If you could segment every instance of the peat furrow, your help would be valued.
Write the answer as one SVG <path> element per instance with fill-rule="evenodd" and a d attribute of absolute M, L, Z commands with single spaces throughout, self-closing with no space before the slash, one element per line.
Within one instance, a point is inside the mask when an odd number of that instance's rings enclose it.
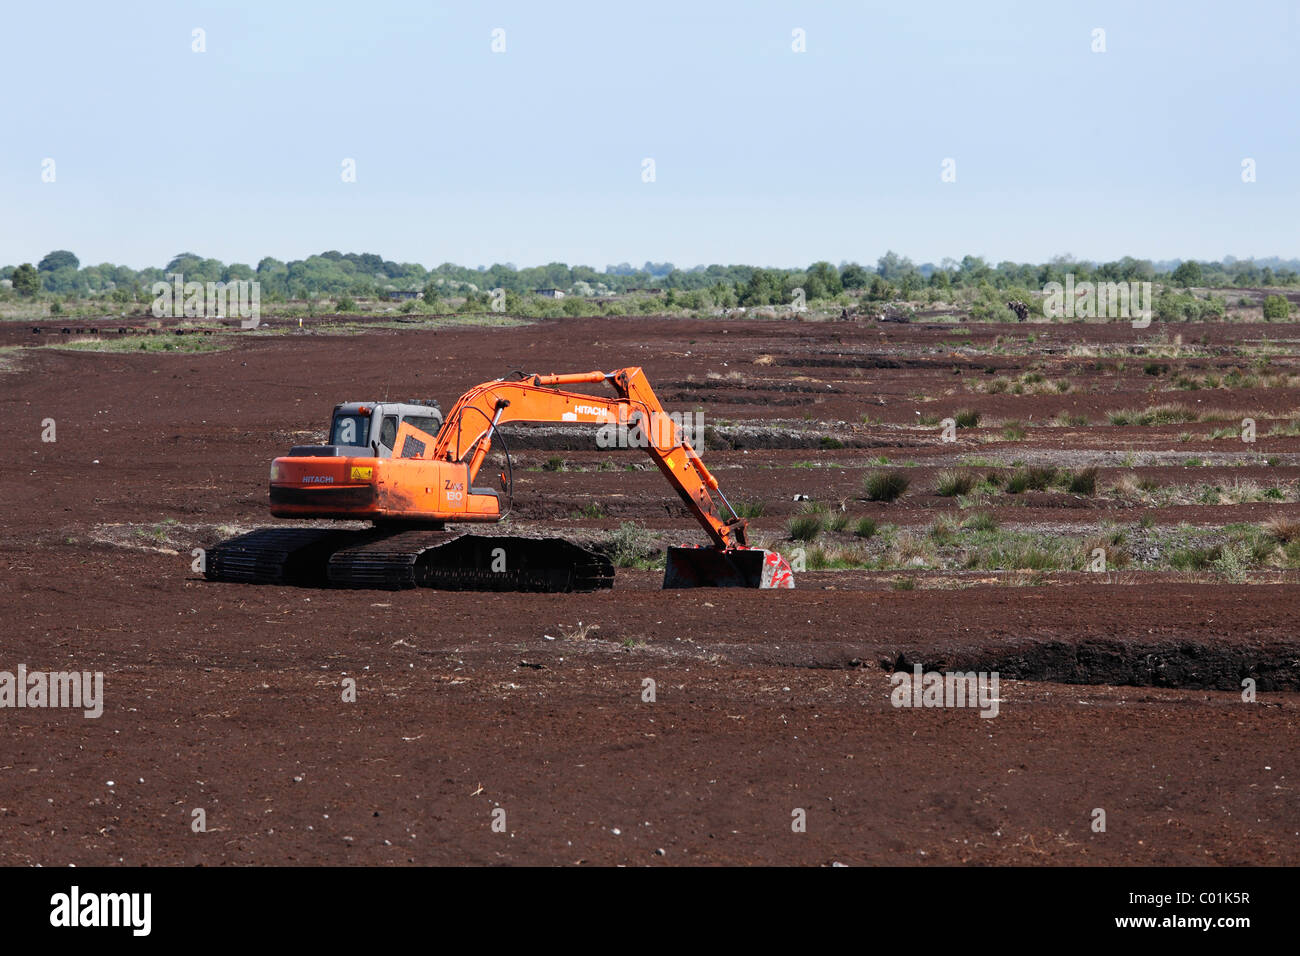
<path fill-rule="evenodd" d="M 1246 644 L 1230 639 L 1164 640 L 1129 640 L 1082 637 L 1077 641 L 1054 639 L 1006 646 L 950 650 L 928 650 L 921 645 L 905 650 L 874 648 L 842 642 L 782 645 L 779 650 L 761 645 L 722 645 L 712 648 L 728 660 L 740 663 L 826 669 L 880 668 L 890 672 L 911 672 L 918 663 L 924 672 L 997 672 L 1001 678 L 1075 684 L 1175 688 L 1242 692 L 1244 679 L 1254 679 L 1257 692 L 1300 690 L 1300 639 L 1282 639 Z"/>

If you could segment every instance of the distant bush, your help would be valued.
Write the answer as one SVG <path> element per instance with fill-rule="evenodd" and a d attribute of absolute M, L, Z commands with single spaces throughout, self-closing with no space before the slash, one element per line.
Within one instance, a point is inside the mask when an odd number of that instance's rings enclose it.
<path fill-rule="evenodd" d="M 1009 306 L 1009 302 L 1035 303 L 1035 295 L 1029 289 L 1013 285 L 1000 290 L 988 283 L 982 283 L 970 306 L 970 313 L 973 320 L 980 322 L 1018 322 L 1020 318 L 1016 311 Z M 1041 309 L 1035 304 L 1031 304 L 1029 314 L 1036 312 L 1041 315 Z"/>
<path fill-rule="evenodd" d="M 877 523 L 872 519 L 868 517 L 863 517 L 858 520 L 853 533 L 857 537 L 867 539 L 872 538 L 877 532 Z"/>
<path fill-rule="evenodd" d="M 1269 321 L 1277 321 L 1286 320 L 1289 316 L 1290 305 L 1287 299 L 1280 295 L 1268 295 L 1263 301 L 1263 317 Z"/>
<path fill-rule="evenodd" d="M 1156 298 L 1154 305 L 1155 317 L 1163 321 L 1194 321 L 1205 318 L 1220 318 L 1226 313 L 1226 300 L 1212 295 L 1203 301 L 1190 292 L 1177 292 L 1171 289 L 1164 289 Z"/>
<path fill-rule="evenodd" d="M 956 412 L 954 416 L 955 423 L 958 428 L 974 428 L 978 426 L 980 419 L 980 413 L 972 409 L 963 409 Z"/>

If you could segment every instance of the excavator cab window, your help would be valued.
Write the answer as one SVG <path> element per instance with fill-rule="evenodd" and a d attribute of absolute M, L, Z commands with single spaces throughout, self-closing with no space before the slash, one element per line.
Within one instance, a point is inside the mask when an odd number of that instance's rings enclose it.
<path fill-rule="evenodd" d="M 368 415 L 340 413 L 335 415 L 332 428 L 330 444 L 342 446 L 353 446 L 366 445 L 370 421 Z"/>
<path fill-rule="evenodd" d="M 395 444 L 397 433 L 397 427 L 398 418 L 394 415 L 388 415 L 383 417 L 380 431 L 379 443 L 387 449 L 392 450 Z"/>
<path fill-rule="evenodd" d="M 403 421 L 419 429 L 432 436 L 436 437 L 441 425 L 441 421 L 438 417 L 430 416 L 406 415 Z"/>

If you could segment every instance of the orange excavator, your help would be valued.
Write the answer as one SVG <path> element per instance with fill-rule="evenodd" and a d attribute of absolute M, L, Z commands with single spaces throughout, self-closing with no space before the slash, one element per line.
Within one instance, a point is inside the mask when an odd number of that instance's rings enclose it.
<path fill-rule="evenodd" d="M 791 568 L 778 553 L 748 546 L 746 520 L 738 516 L 678 424 L 663 409 L 640 367 L 607 372 L 525 376 L 482 383 L 464 393 L 444 420 L 436 404 L 346 403 L 335 407 L 330 445 L 300 446 L 271 463 L 270 513 L 281 518 L 369 521 L 372 528 L 267 527 L 224 542 L 207 552 L 205 574 L 211 580 L 314 586 L 524 591 L 589 591 L 613 586 L 613 565 L 604 555 L 560 539 L 448 532 L 446 523 L 499 522 L 512 502 L 513 480 L 508 448 L 501 492 L 475 483 L 495 439 L 506 449 L 500 427 L 510 422 L 583 423 L 621 429 L 628 445 L 645 449 L 712 541 L 709 546 L 668 548 L 664 587 L 732 586 L 770 588 L 794 587 Z M 608 383 L 616 394 L 610 398 L 563 390 L 557 386 Z M 714 493 L 730 515 L 721 515 Z"/>

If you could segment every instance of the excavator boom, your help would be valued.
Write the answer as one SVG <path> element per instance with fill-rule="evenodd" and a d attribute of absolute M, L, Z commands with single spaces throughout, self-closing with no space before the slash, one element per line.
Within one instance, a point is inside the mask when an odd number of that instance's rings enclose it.
<path fill-rule="evenodd" d="M 606 373 L 600 371 L 570 375 L 533 375 L 521 380 L 484 383 L 468 391 L 451 410 L 433 446 L 411 456 L 468 465 L 468 480 L 472 485 L 490 449 L 494 430 L 502 424 L 513 422 L 585 422 L 604 427 L 613 425 L 631 431 L 630 444 L 643 447 L 718 548 L 747 546 L 746 521 L 727 508 L 730 517 L 721 514 L 713 496 L 714 492 L 726 504 L 717 482 L 671 416 L 663 408 L 639 366 Z M 617 394 L 613 399 L 560 390 L 552 386 L 608 382 Z M 403 434 L 399 431 L 397 453 L 402 454 Z"/>

